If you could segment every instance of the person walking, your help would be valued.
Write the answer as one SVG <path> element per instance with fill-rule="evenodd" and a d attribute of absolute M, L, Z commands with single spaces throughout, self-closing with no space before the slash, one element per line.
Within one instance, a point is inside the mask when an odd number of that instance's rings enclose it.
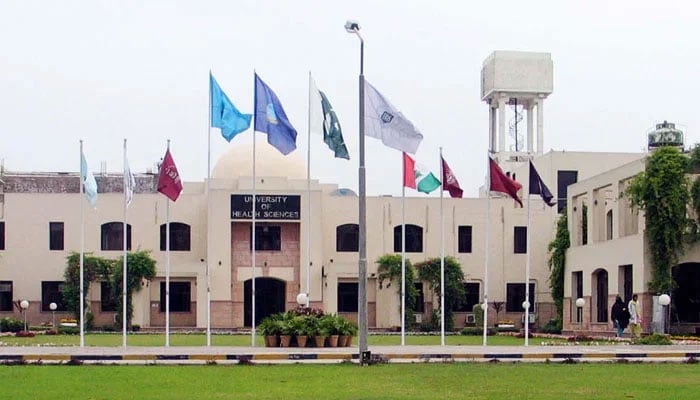
<path fill-rule="evenodd" d="M 641 338 L 641 313 L 637 294 L 634 294 L 628 304 L 628 310 L 630 315 L 629 322 L 630 330 L 634 338 Z"/>
<path fill-rule="evenodd" d="M 622 337 L 624 331 L 627 327 L 629 323 L 630 319 L 630 315 L 627 307 L 622 300 L 620 296 L 617 296 L 615 302 L 612 307 L 611 312 L 611 319 L 614 325 L 617 330 L 616 337 Z"/>

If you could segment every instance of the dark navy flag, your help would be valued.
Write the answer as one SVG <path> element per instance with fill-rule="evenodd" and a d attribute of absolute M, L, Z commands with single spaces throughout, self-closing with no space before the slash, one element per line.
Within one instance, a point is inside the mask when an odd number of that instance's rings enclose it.
<path fill-rule="evenodd" d="M 529 163 L 529 194 L 539 194 L 547 205 L 551 207 L 551 206 L 555 205 L 552 194 L 542 180 L 531 161 Z"/>
<path fill-rule="evenodd" d="M 268 133 L 268 143 L 278 149 L 282 154 L 287 155 L 296 149 L 296 139 L 297 133 L 289 121 L 281 104 L 275 93 L 255 74 L 255 99 L 254 122 L 254 130 L 260 132 Z"/>
<path fill-rule="evenodd" d="M 220 128 L 222 136 L 229 142 L 233 139 L 233 137 L 249 128 L 252 115 L 241 113 L 234 105 L 221 88 L 210 72 L 210 94 L 211 116 L 211 126 Z"/>

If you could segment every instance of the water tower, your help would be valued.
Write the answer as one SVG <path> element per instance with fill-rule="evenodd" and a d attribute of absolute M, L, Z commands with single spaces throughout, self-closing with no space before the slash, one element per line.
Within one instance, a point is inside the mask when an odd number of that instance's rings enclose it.
<path fill-rule="evenodd" d="M 497 162 L 506 170 L 543 153 L 544 124 L 543 115 L 543 102 L 553 91 L 553 64 L 550 53 L 510 51 L 494 51 L 483 63 L 481 75 L 481 97 L 489 106 L 489 149 Z M 536 142 L 534 136 L 535 111 L 537 132 Z M 507 143 L 506 132 L 506 124 L 508 124 L 509 138 Z M 526 124 L 522 123 L 524 111 L 526 118 Z"/>
<path fill-rule="evenodd" d="M 674 123 L 670 123 L 664 120 L 662 123 L 656 124 L 656 127 L 648 133 L 648 150 L 652 151 L 660 147 L 666 147 L 668 146 L 675 147 L 682 151 L 684 146 L 684 142 L 683 131 L 677 128 Z"/>

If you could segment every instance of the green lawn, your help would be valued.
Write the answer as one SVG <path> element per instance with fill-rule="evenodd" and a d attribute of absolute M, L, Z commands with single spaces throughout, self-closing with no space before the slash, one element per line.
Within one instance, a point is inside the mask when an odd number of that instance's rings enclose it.
<path fill-rule="evenodd" d="M 6 336 L 0 337 L 0 344 L 14 346 L 54 345 L 59 346 L 78 346 L 80 342 L 78 335 L 46 335 L 40 334 L 32 338 L 19 338 L 12 336 Z M 122 346 L 122 333 L 110 333 L 108 334 L 85 334 L 85 346 Z M 127 335 L 127 346 L 163 346 L 165 342 L 165 336 L 161 334 L 138 334 Z M 251 335 L 232 335 L 216 334 L 211 337 L 212 346 L 251 346 Z M 198 334 L 171 334 L 170 339 L 171 346 L 206 346 L 206 334 L 196 333 Z M 482 336 L 468 336 L 456 335 L 454 336 L 446 336 L 446 345 L 482 345 Z M 406 345 L 440 345 L 440 336 L 424 335 L 413 336 L 406 335 Z M 400 335 L 369 335 L 368 340 L 369 345 L 400 345 Z M 523 345 L 525 340 L 507 336 L 489 336 L 488 345 Z M 551 339 L 535 339 L 531 339 L 531 344 L 539 344 L 543 341 L 556 342 Z M 256 346 L 263 346 L 263 338 L 257 335 Z M 353 344 L 357 346 L 357 338 L 354 338 Z"/>
<path fill-rule="evenodd" d="M 697 399 L 700 392 L 700 365 L 676 364 L 479 364 L 470 363 L 421 364 L 378 365 L 362 367 L 354 365 L 278 365 L 226 366 L 218 365 L 196 366 L 53 366 L 0 366 L 0 398 L 14 400 L 52 398 L 77 400 L 86 399 L 296 399 L 532 399 L 540 400 L 585 399 Z"/>

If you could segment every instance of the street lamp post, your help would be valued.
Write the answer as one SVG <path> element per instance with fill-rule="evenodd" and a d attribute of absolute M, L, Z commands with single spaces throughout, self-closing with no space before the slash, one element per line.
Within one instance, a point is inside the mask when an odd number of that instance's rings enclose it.
<path fill-rule="evenodd" d="M 360 27 L 358 22 L 349 20 L 345 23 L 345 28 L 348 33 L 356 34 L 360 41 L 360 63 L 359 86 L 359 139 L 358 198 L 359 217 L 358 226 L 359 245 L 358 280 L 358 314 L 359 356 L 360 364 L 363 365 L 368 362 L 369 354 L 367 347 L 367 337 L 368 333 L 367 318 L 367 306 L 366 283 L 367 270 L 366 227 L 366 204 L 365 181 L 365 134 L 364 111 L 364 72 L 363 68 L 364 60 L 364 42 L 362 37 L 359 33 Z"/>
<path fill-rule="evenodd" d="M 57 304 L 55 302 L 51 302 L 49 306 L 49 307 L 52 312 L 52 327 L 55 331 L 56 329 L 55 316 L 55 312 L 57 308 Z"/>
<path fill-rule="evenodd" d="M 579 298 L 577 299 L 576 299 L 575 303 L 577 307 L 577 321 L 580 323 L 584 322 L 583 321 L 583 312 L 582 308 L 584 307 L 585 303 L 585 299 L 583 298 Z"/>
<path fill-rule="evenodd" d="M 20 308 L 21 308 L 24 315 L 24 331 L 27 331 L 27 310 L 29 306 L 29 301 L 27 300 L 22 300 L 20 303 Z"/>
<path fill-rule="evenodd" d="M 667 294 L 663 294 L 659 296 L 658 302 L 660 306 L 664 307 L 664 322 L 663 333 L 665 334 L 667 331 L 668 326 L 668 333 L 670 333 L 670 320 L 669 316 L 670 312 L 670 307 L 669 307 L 671 300 L 670 296 Z"/>

